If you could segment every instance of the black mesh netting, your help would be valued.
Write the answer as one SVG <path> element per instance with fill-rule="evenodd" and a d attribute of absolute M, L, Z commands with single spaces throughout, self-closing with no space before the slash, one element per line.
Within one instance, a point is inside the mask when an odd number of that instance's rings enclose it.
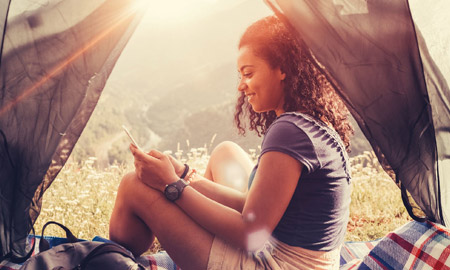
<path fill-rule="evenodd" d="M 0 230 L 2 256 L 20 257 L 25 255 L 30 248 L 25 245 L 26 238 L 40 211 L 42 196 L 66 161 L 86 124 L 95 106 L 107 79 L 116 61 L 141 17 L 142 3 L 138 0 L 45 0 L 38 1 L 12 0 L 8 10 L 9 1 L 0 1 L 0 34 L 4 28 L 3 49 L 0 62 Z"/>
<path fill-rule="evenodd" d="M 449 224 L 450 205 L 448 201 L 450 185 L 450 93 L 447 82 L 449 74 L 444 75 L 440 70 L 450 71 L 447 51 L 450 44 L 447 15 L 450 7 L 445 1 L 415 1 L 414 5 L 406 0 L 335 0 L 331 1 L 321 0 L 267 0 L 276 12 L 283 14 L 312 50 L 318 61 L 325 67 L 330 79 L 346 102 L 355 119 L 372 146 L 385 169 L 394 172 L 396 180 L 406 188 L 429 219 L 444 224 Z M 438 47 L 433 56 L 428 51 L 427 47 Z M 447 58 L 438 66 L 435 61 Z M 411 17 L 410 4 L 415 16 Z M 444 5 L 444 9 L 435 5 Z"/>

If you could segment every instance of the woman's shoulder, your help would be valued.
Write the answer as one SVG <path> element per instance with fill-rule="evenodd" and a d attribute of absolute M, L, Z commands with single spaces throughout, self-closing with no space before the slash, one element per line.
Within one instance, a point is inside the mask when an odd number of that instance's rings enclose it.
<path fill-rule="evenodd" d="M 273 123 L 275 129 L 279 129 L 282 126 L 290 126 L 291 129 L 298 129 L 298 132 L 302 134 L 307 137 L 315 148 L 322 152 L 329 148 L 337 150 L 343 157 L 348 158 L 344 145 L 339 135 L 333 128 L 329 127 L 326 123 L 307 114 L 299 112 L 286 112 L 277 117 L 277 118 Z"/>
<path fill-rule="evenodd" d="M 298 115 L 288 115 L 282 114 L 272 124 L 265 135 L 261 147 L 261 157 L 265 152 L 276 151 L 287 154 L 305 165 L 307 170 L 311 171 L 320 166 L 312 139 L 312 135 L 308 132 L 307 122 L 303 121 L 302 117 Z"/>
<path fill-rule="evenodd" d="M 322 121 L 316 119 L 306 114 L 296 112 L 294 113 L 284 113 L 277 117 L 268 130 L 263 140 L 261 155 L 269 151 L 278 151 L 286 153 L 303 163 L 309 172 L 315 171 L 317 169 L 321 168 L 326 164 L 339 164 L 332 168 L 344 165 L 348 177 L 349 171 L 346 164 L 348 159 L 344 146 L 339 136 L 335 131 Z"/>
<path fill-rule="evenodd" d="M 324 133 L 328 133 L 332 134 L 335 131 L 329 127 L 324 122 L 313 117 L 307 114 L 299 112 L 286 112 L 277 117 L 275 121 L 273 122 L 273 126 L 277 126 L 284 125 L 281 123 L 291 123 L 292 127 L 296 127 L 306 133 L 314 133 L 319 130 Z"/>
<path fill-rule="evenodd" d="M 305 114 L 296 112 L 294 113 L 285 113 L 278 116 L 275 120 L 270 126 L 265 135 L 265 139 L 263 142 L 267 139 L 273 140 L 275 137 L 279 142 L 294 140 L 294 141 L 303 140 L 309 141 L 309 143 L 313 143 L 313 137 L 316 138 L 323 135 L 320 131 L 325 130 L 325 126 L 320 123 L 316 121 L 311 117 Z"/>

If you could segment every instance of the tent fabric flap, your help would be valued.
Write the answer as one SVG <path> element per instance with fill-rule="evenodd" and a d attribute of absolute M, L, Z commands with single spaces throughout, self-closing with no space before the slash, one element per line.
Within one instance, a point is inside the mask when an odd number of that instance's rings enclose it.
<path fill-rule="evenodd" d="M 268 5 L 288 20 L 309 47 L 343 99 L 386 170 L 395 172 L 395 180 L 403 185 L 430 220 L 443 224 L 449 224 L 450 205 L 441 202 L 442 191 L 450 190 L 450 174 L 443 172 L 449 167 L 450 115 L 448 79 L 443 76 L 432 57 L 426 56 L 427 45 L 425 40 L 411 15 L 409 3 L 405 0 L 362 1 L 352 0 L 339 1 L 323 0 L 267 0 Z M 415 12 L 428 14 L 428 21 L 433 19 L 426 5 L 434 5 L 429 2 Z M 442 65 L 449 65 L 448 61 Z"/>
<path fill-rule="evenodd" d="M 0 43 L 0 56 L 2 51 L 3 45 L 3 39 L 4 33 L 6 26 L 6 19 L 8 14 L 10 2 L 10 0 L 0 0 Z"/>
<path fill-rule="evenodd" d="M 0 77 L 0 213 L 0 235 L 2 256 L 19 257 L 25 256 L 31 248 L 26 245 L 26 238 L 40 212 L 42 196 L 44 192 L 50 185 L 68 158 L 96 105 L 108 77 L 115 63 L 143 14 L 141 0 L 78 0 L 26 1 L 12 0 L 5 30 L 3 52 L 1 56 Z"/>

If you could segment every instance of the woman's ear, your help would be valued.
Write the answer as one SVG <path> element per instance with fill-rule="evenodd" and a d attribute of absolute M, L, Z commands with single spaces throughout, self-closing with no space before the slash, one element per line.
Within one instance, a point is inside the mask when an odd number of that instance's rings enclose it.
<path fill-rule="evenodd" d="M 286 77 L 286 73 L 285 73 L 280 69 L 279 68 L 279 72 L 280 70 L 279 77 L 282 82 Z"/>

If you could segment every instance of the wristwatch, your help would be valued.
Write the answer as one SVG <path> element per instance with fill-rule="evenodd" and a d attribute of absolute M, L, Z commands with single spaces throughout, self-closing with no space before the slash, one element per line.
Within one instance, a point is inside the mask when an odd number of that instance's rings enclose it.
<path fill-rule="evenodd" d="M 164 192 L 165 197 L 169 200 L 173 202 L 180 198 L 181 194 L 186 186 L 188 186 L 188 184 L 184 179 L 180 178 L 179 180 L 170 184 L 166 185 Z"/>

